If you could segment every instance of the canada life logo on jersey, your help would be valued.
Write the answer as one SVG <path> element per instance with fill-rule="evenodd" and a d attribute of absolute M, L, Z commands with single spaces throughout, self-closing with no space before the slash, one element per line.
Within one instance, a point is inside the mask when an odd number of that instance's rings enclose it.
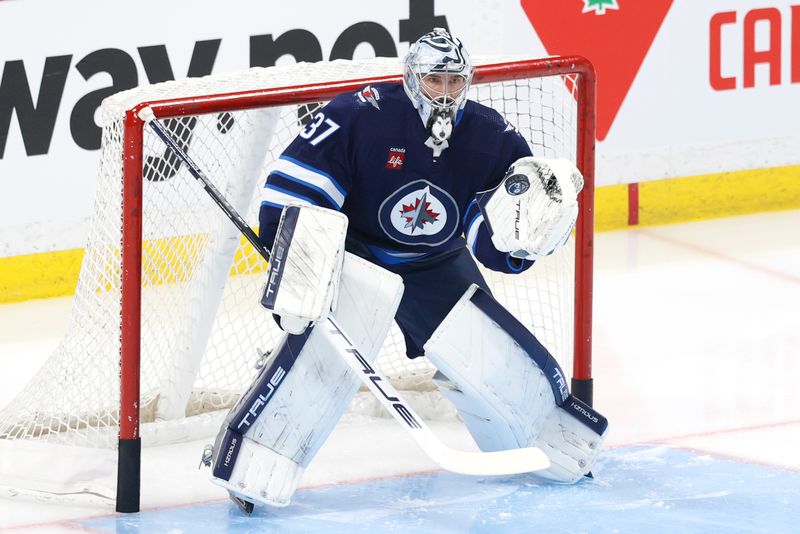
<path fill-rule="evenodd" d="M 548 53 L 552 55 L 578 55 L 586 57 L 595 66 L 597 77 L 597 140 L 605 139 L 626 96 L 673 1 L 674 0 L 521 0 L 522 7 Z"/>
<path fill-rule="evenodd" d="M 396 242 L 409 245 L 420 245 L 435 246 L 446 242 L 455 232 L 459 216 L 457 204 L 447 192 L 426 180 L 418 180 L 399 188 L 381 203 L 378 212 L 379 224 L 386 235 Z"/>
<path fill-rule="evenodd" d="M 400 148 L 392 147 L 389 148 L 388 159 L 385 167 L 389 169 L 396 170 L 401 170 L 404 162 L 406 148 Z"/>

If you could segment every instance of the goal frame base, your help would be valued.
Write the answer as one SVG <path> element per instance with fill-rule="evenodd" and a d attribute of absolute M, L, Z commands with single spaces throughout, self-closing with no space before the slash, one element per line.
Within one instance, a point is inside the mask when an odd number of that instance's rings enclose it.
<path fill-rule="evenodd" d="M 141 453 L 141 437 L 132 439 L 120 439 L 118 445 L 118 457 L 116 505 L 116 511 L 122 513 L 135 513 L 140 511 Z"/>

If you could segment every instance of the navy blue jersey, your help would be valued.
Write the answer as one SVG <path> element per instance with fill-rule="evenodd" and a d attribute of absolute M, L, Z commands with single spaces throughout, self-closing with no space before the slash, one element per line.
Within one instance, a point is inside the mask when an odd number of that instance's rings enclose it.
<path fill-rule="evenodd" d="M 498 185 L 509 165 L 519 158 L 532 155 L 527 142 L 498 112 L 470 100 L 459 113 L 447 147 L 440 151 L 433 150 L 429 134 L 400 84 L 378 84 L 340 95 L 322 108 L 270 169 L 263 192 L 260 216 L 260 238 L 271 248 L 282 207 L 289 202 L 308 203 L 342 211 L 349 219 L 348 240 L 361 242 L 379 263 L 386 265 L 418 261 L 444 254 L 467 244 L 475 257 L 490 269 L 517 273 L 532 264 L 513 260 L 494 249 L 475 201 L 475 194 Z"/>

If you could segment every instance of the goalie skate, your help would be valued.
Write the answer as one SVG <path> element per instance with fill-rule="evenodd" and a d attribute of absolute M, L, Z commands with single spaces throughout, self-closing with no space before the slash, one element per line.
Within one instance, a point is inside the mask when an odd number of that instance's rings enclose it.
<path fill-rule="evenodd" d="M 251 515 L 254 509 L 254 503 L 248 501 L 235 495 L 229 493 L 229 497 L 237 506 L 242 512 L 248 515 Z"/>

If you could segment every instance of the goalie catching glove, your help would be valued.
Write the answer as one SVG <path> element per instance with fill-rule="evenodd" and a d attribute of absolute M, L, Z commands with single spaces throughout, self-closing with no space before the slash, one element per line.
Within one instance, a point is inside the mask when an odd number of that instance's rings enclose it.
<path fill-rule="evenodd" d="M 512 257 L 531 260 L 550 255 L 566 242 L 576 222 L 578 213 L 577 195 L 583 187 L 584 182 L 582 174 L 570 161 L 563 159 L 547 159 L 532 157 L 523 157 L 512 164 L 501 183 L 495 188 L 477 195 L 477 200 L 495 247 L 498 251 L 509 253 Z"/>
<path fill-rule="evenodd" d="M 344 254 L 344 244 L 348 221 L 345 215 L 335 211 L 314 206 L 287 205 L 283 210 L 276 234 L 261 303 L 267 309 L 272 311 L 280 327 L 288 333 L 298 335 L 304 332 L 309 325 L 325 319 L 336 299 Z"/>

